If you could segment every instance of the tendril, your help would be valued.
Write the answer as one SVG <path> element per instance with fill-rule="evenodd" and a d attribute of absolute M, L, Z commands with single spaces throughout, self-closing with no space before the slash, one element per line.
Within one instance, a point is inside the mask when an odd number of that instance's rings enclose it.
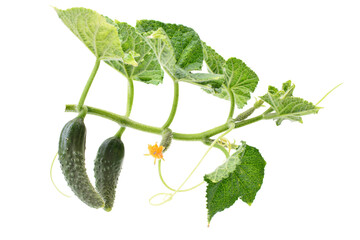
<path fill-rule="evenodd" d="M 56 185 L 53 179 L 52 172 L 53 166 L 56 158 L 58 154 L 57 152 L 54 158 L 53 157 L 52 163 L 50 169 L 50 178 L 52 182 L 53 185 L 59 193 L 66 197 L 70 198 L 72 196 L 70 196 L 66 194 L 61 191 L 60 190 Z"/>
<path fill-rule="evenodd" d="M 318 106 L 330 93 L 343 84 L 344 83 L 341 83 L 339 84 L 329 91 L 329 92 L 325 94 L 325 96 L 316 103 L 315 106 Z"/>
<path fill-rule="evenodd" d="M 219 140 L 220 139 L 222 138 L 235 128 L 235 124 L 233 123 L 231 123 L 229 129 L 223 133 L 214 141 L 211 144 L 203 156 L 200 160 L 195 167 L 188 176 L 183 182 L 176 190 L 171 188 L 169 189 L 173 191 L 173 193 L 159 193 L 154 195 L 149 199 L 149 203 L 154 206 L 159 206 L 167 202 L 171 201 L 176 193 L 181 192 L 181 189 L 193 174 L 199 166 L 210 151 Z M 158 203 L 153 203 L 152 200 L 157 197 L 162 195 L 168 197 L 164 199 L 164 200 Z M 198 186 L 200 186 L 203 182 L 194 187 L 189 189 L 189 190 L 193 189 Z M 167 183 L 166 186 L 168 187 Z"/>
<path fill-rule="evenodd" d="M 218 144 L 219 144 L 224 147 L 227 147 L 230 154 L 231 148 L 232 143 L 231 145 L 231 143 L 227 138 L 223 137 L 218 140 Z"/>
<path fill-rule="evenodd" d="M 158 164 L 158 170 L 159 176 L 161 180 L 161 181 L 164 185 L 167 188 L 172 191 L 176 191 L 176 189 L 172 188 L 164 181 L 161 171 L 161 159 L 159 159 Z M 190 188 L 182 190 L 178 190 L 178 192 L 186 192 L 192 190 L 196 188 L 204 183 L 204 181 L 202 181 L 202 182 Z"/>

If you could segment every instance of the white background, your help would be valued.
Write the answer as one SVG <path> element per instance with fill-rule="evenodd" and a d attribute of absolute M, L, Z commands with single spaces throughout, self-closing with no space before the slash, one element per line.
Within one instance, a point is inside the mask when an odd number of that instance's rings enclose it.
<path fill-rule="evenodd" d="M 220 239 L 359 239 L 360 211 L 359 105 L 357 96 L 359 92 L 360 42 L 359 27 L 360 19 L 358 1 L 157 1 L 54 1 L 1 1 L 0 6 L 0 54 L 1 157 L 0 172 L 0 218 L 1 222 L 0 239 Z M 245 140 L 249 145 L 257 147 L 267 162 L 264 183 L 251 207 L 239 200 L 229 209 L 215 215 L 208 229 L 206 218 L 205 184 L 192 192 L 177 194 L 172 201 L 159 207 L 150 206 L 148 199 L 154 194 L 167 191 L 160 182 L 151 157 L 146 157 L 147 145 L 160 141 L 160 136 L 127 129 L 123 136 L 126 154 L 117 192 L 117 198 L 112 212 L 91 209 L 74 197 L 66 198 L 57 192 L 50 181 L 49 172 L 51 161 L 57 150 L 58 138 L 63 125 L 76 114 L 63 112 L 65 104 L 77 102 L 95 61 L 94 56 L 62 23 L 51 6 L 65 9 L 71 7 L 88 7 L 112 18 L 135 25 L 137 19 L 154 19 L 171 23 L 180 23 L 195 29 L 203 40 L 226 58 L 236 57 L 241 59 L 258 74 L 260 81 L 254 96 L 264 95 L 268 85 L 280 87 L 282 82 L 290 79 L 296 84 L 295 95 L 316 103 L 324 94 L 339 83 L 345 83 L 320 103 L 323 108 L 317 115 L 304 116 L 304 123 L 285 122 L 278 128 L 273 121 L 263 121 L 234 131 L 227 136 L 230 140 Z M 226 120 L 230 102 L 208 95 L 195 86 L 181 82 L 179 108 L 171 129 L 178 132 L 200 132 L 221 124 Z M 136 82 L 132 119 L 155 126 L 162 126 L 171 107 L 172 93 L 171 79 L 167 78 L 158 87 Z M 126 102 L 126 79 L 105 64 L 101 65 L 85 104 L 124 114 Z M 176 141 L 165 155 L 163 169 L 165 178 L 171 186 L 178 187 L 207 149 L 202 143 Z M 86 119 L 87 129 L 87 168 L 93 182 L 93 161 L 99 144 L 118 130 L 116 123 L 89 115 Z M 204 174 L 210 172 L 224 160 L 221 152 L 214 149 L 186 186 L 191 186 L 201 181 Z M 54 180 L 65 193 L 72 194 L 61 174 L 57 160 L 54 166 Z"/>

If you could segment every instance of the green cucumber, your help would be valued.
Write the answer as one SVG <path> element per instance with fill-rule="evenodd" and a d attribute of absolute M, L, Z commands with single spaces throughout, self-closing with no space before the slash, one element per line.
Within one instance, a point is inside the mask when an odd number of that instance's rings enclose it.
<path fill-rule="evenodd" d="M 119 137 L 114 136 L 107 139 L 102 143 L 98 150 L 95 162 L 94 170 L 96 182 L 95 181 L 96 188 L 104 200 L 105 202 L 104 210 L 109 212 L 112 208 L 114 203 L 117 184 L 124 156 L 124 145 Z"/>
<path fill-rule="evenodd" d="M 164 147 L 163 152 L 167 151 L 167 150 L 170 146 L 172 141 L 173 135 L 172 130 L 168 128 L 166 128 L 162 133 L 162 139 L 160 143 L 161 144 L 159 145 Z"/>
<path fill-rule="evenodd" d="M 103 208 L 104 203 L 100 195 L 96 191 L 92 185 L 87 174 L 85 166 L 85 153 L 86 133 L 86 129 L 83 117 L 77 117 L 65 124 L 63 128 L 60 136 L 58 153 L 62 171 L 68 185 L 78 198 L 89 206 L 95 208 Z"/>

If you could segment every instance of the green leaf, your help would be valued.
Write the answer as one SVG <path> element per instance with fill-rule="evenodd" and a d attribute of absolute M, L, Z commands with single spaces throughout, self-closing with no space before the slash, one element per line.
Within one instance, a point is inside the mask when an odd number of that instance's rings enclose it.
<path fill-rule="evenodd" d="M 209 224 L 215 214 L 233 205 L 238 198 L 250 205 L 251 205 L 263 182 L 264 174 L 264 170 L 266 163 L 257 149 L 247 145 L 243 142 L 242 146 L 220 166 L 213 172 L 204 176 L 204 180 L 208 183 L 206 192 L 208 215 L 208 220 Z"/>
<path fill-rule="evenodd" d="M 92 10 L 84 8 L 73 8 L 66 10 L 55 9 L 59 17 L 68 28 L 91 50 L 98 59 L 105 60 L 119 60 L 124 61 L 129 64 L 136 65 L 133 59 L 128 57 L 124 59 L 125 55 L 121 47 L 121 43 L 117 31 L 116 27 L 108 23 L 105 17 Z"/>
<path fill-rule="evenodd" d="M 289 79 L 287 82 L 283 83 L 282 87 L 283 93 L 284 91 L 284 96 L 292 96 L 293 94 L 294 88 L 295 90 L 295 85 L 293 84 L 292 83 Z"/>
<path fill-rule="evenodd" d="M 228 100 L 230 100 L 229 91 L 233 91 L 232 92 L 234 96 L 235 102 L 238 108 L 243 108 L 249 99 L 251 98 L 251 94 L 255 89 L 259 80 L 256 74 L 243 62 L 239 59 L 235 58 L 230 58 L 226 61 L 217 53 L 211 48 L 204 43 L 205 61 L 208 67 L 208 71 L 212 73 L 223 74 L 225 75 L 225 81 L 222 86 L 219 92 L 214 92 L 208 91 L 206 92 L 211 93 L 218 97 Z"/>
<path fill-rule="evenodd" d="M 289 79 L 288 81 L 282 84 L 282 89 L 280 90 L 273 86 L 269 86 L 268 89 L 268 93 L 273 94 L 271 95 L 277 96 L 281 98 L 290 97 L 288 96 L 293 96 L 293 92 L 295 88 L 295 86 Z"/>
<path fill-rule="evenodd" d="M 200 39 L 197 33 L 192 29 L 188 27 L 182 25 L 162 23 L 162 22 L 151 20 L 141 20 L 137 22 L 136 27 L 139 31 L 144 33 L 149 32 L 156 31 L 161 28 L 164 32 L 157 32 L 161 35 L 156 37 L 156 33 L 152 36 L 159 39 L 164 38 L 170 41 L 169 45 L 171 45 L 173 49 L 173 53 L 176 61 L 176 65 L 183 69 L 188 71 L 197 70 L 201 70 L 203 61 L 203 55 L 202 44 Z"/>
<path fill-rule="evenodd" d="M 171 44 L 171 41 L 162 28 L 159 28 L 158 30 L 145 33 L 144 36 L 149 45 L 152 47 L 157 58 L 161 65 L 168 74 L 174 79 L 176 79 L 176 69 L 177 69 L 174 49 Z"/>
<path fill-rule="evenodd" d="M 106 62 L 129 79 L 131 79 L 157 85 L 163 81 L 164 74 L 159 63 L 155 54 L 152 49 L 145 40 L 143 36 L 137 32 L 135 28 L 124 22 L 120 22 L 116 20 L 114 23 L 111 19 L 107 19 L 109 23 L 113 24 L 117 29 L 119 37 L 121 41 L 121 46 L 124 52 L 133 59 L 138 65 L 136 66 L 125 64 L 121 61 L 115 60 L 110 60 Z"/>
<path fill-rule="evenodd" d="M 207 44 L 203 42 L 203 45 L 204 59 L 207 66 L 208 72 L 218 74 L 224 74 L 224 67 L 226 62 L 225 59 L 214 50 L 210 47 L 206 45 Z"/>
<path fill-rule="evenodd" d="M 216 91 L 221 85 L 224 80 L 224 75 L 203 73 L 191 73 L 192 70 L 201 70 L 203 59 L 202 45 L 199 37 L 193 29 L 183 26 L 184 25 L 167 24 L 156 21 L 148 20 L 142 20 L 137 22 L 136 28 L 143 33 L 148 43 L 153 49 L 160 63 L 166 72 L 170 75 L 172 79 L 191 83 L 202 87 L 211 91 Z"/>
<path fill-rule="evenodd" d="M 215 92 L 219 91 L 221 86 L 224 81 L 224 75 L 222 74 L 202 73 L 191 73 L 179 68 L 180 67 L 176 67 L 175 77 L 180 81 L 192 83 L 191 84 L 197 85 L 209 91 L 214 92 L 215 90 Z"/>
<path fill-rule="evenodd" d="M 284 120 L 297 121 L 302 123 L 302 116 L 310 114 L 316 114 L 321 108 L 316 106 L 310 102 L 300 98 L 293 96 L 295 85 L 290 82 L 292 81 L 288 81 L 283 84 L 282 89 L 283 90 L 279 90 L 273 86 L 269 86 L 268 93 L 260 97 L 264 101 L 268 103 L 273 109 L 275 113 L 268 114 L 264 119 L 273 119 L 276 121 L 276 125 L 280 125 Z"/>
<path fill-rule="evenodd" d="M 275 119 L 277 126 L 281 124 L 283 120 L 287 120 L 296 121 L 302 123 L 302 116 L 310 114 L 317 114 L 320 108 L 307 101 L 297 97 L 289 97 L 282 99 L 278 97 L 272 95 L 269 93 L 259 98 L 266 102 L 274 109 L 276 113 L 270 114 L 264 118 L 271 119 Z"/>
<path fill-rule="evenodd" d="M 259 80 L 256 74 L 248 67 L 247 67 L 245 63 L 238 59 L 234 58 L 229 58 L 226 62 L 224 69 L 225 69 L 225 83 L 226 87 L 230 89 L 234 93 L 235 101 L 238 107 L 238 108 L 242 108 L 247 102 L 250 99 L 251 95 L 250 95 L 255 89 Z"/>

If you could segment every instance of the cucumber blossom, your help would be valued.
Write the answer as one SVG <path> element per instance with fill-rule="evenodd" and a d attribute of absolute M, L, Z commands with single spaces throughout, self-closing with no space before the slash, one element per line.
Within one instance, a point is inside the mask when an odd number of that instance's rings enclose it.
<path fill-rule="evenodd" d="M 85 163 L 85 154 L 86 132 L 86 128 L 84 123 L 84 119 L 80 117 L 77 117 L 65 124 L 63 128 L 60 136 L 58 153 L 62 171 L 65 178 L 69 186 L 78 198 L 89 206 L 95 208 L 100 208 L 104 206 L 104 203 L 100 196 L 92 185 L 86 172 Z"/>
<path fill-rule="evenodd" d="M 104 211 L 111 211 L 114 203 L 117 184 L 124 156 L 124 145 L 119 137 L 114 136 L 107 139 L 102 143 L 98 150 L 97 155 L 95 161 L 94 171 L 96 182 L 96 188 L 104 200 L 105 202 Z"/>

